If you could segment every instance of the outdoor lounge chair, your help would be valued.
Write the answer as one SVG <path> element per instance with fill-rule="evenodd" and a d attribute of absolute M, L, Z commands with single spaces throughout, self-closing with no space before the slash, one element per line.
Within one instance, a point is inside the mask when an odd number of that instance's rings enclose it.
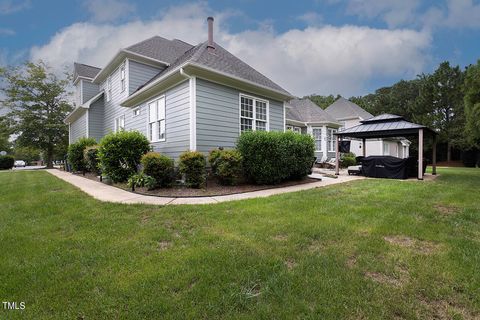
<path fill-rule="evenodd" d="M 325 165 L 328 167 L 333 167 L 333 169 L 336 165 L 336 158 L 331 158 L 329 161 L 325 162 Z"/>

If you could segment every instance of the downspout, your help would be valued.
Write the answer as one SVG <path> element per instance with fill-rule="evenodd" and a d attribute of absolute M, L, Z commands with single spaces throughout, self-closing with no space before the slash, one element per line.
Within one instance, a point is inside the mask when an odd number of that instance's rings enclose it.
<path fill-rule="evenodd" d="M 190 109 L 189 107 L 190 113 L 189 121 L 190 125 L 189 127 L 190 133 L 190 151 L 196 151 L 196 77 L 192 76 L 185 72 L 184 68 L 180 68 L 180 74 L 189 80 L 189 89 Z"/>

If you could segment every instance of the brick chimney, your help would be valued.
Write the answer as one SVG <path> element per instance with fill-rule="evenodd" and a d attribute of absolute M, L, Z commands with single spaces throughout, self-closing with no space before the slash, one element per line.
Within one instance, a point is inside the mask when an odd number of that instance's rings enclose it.
<path fill-rule="evenodd" d="M 213 17 L 209 17 L 207 18 L 208 28 L 208 44 L 207 48 L 211 50 L 211 49 L 215 49 L 214 45 L 213 36 L 213 25 L 214 19 Z"/>

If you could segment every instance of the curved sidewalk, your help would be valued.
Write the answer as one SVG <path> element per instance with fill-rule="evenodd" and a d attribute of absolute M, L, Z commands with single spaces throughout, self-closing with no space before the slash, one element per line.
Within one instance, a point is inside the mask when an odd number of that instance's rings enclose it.
<path fill-rule="evenodd" d="M 197 197 L 178 198 L 168 197 L 161 197 L 141 195 L 130 192 L 111 186 L 63 171 L 55 169 L 48 169 L 47 172 L 77 187 L 86 193 L 98 200 L 108 202 L 131 204 L 173 205 L 186 204 L 208 204 L 238 200 L 265 197 L 273 195 L 311 189 L 336 184 L 342 183 L 354 180 L 364 179 L 364 177 L 356 176 L 340 176 L 336 179 L 330 178 L 325 178 L 321 181 L 305 184 L 262 190 L 230 195 Z"/>

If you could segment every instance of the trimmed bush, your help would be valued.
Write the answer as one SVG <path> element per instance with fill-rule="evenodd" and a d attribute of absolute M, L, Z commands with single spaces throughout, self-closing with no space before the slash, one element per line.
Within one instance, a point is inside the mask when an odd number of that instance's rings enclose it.
<path fill-rule="evenodd" d="M 242 171 L 242 156 L 238 150 L 217 150 L 219 149 L 210 151 L 209 161 L 212 168 L 212 174 L 218 178 L 221 184 L 228 185 L 233 185 L 237 184 L 238 180 L 241 175 Z"/>
<path fill-rule="evenodd" d="M 99 162 L 98 157 L 98 153 L 99 145 L 94 145 L 96 146 L 86 147 L 84 151 L 84 159 L 85 165 L 88 171 L 99 174 L 100 172 Z"/>
<path fill-rule="evenodd" d="M 132 189 L 132 186 L 139 187 L 145 187 L 149 190 L 151 190 L 155 188 L 157 184 L 157 181 L 152 177 L 143 173 L 139 173 L 141 174 L 135 174 L 131 176 L 128 180 L 127 186 Z"/>
<path fill-rule="evenodd" d="M 180 173 L 185 175 L 185 182 L 188 187 L 197 188 L 204 184 L 206 178 L 205 171 L 206 165 L 206 161 L 205 157 L 202 153 L 193 151 L 186 151 L 180 155 L 179 170 Z"/>
<path fill-rule="evenodd" d="M 84 160 L 84 151 L 87 147 L 96 145 L 96 140 L 93 138 L 88 138 L 82 137 L 78 141 L 74 143 L 69 145 L 67 159 L 71 166 L 73 171 L 86 171 L 87 169 L 86 164 Z"/>
<path fill-rule="evenodd" d="M 143 173 L 154 178 L 156 181 L 156 187 L 166 187 L 171 186 L 175 178 L 174 163 L 173 159 L 155 152 L 150 152 L 142 156 L 141 162 L 143 169 Z"/>
<path fill-rule="evenodd" d="M 144 135 L 137 131 L 123 131 L 107 134 L 101 141 L 98 156 L 103 173 L 107 176 L 114 182 L 125 182 L 131 176 L 137 172 L 137 167 L 140 163 L 141 157 L 150 150 L 149 142 Z"/>
<path fill-rule="evenodd" d="M 345 153 L 341 155 L 340 160 L 340 166 L 343 168 L 345 168 L 349 166 L 352 166 L 356 165 L 356 158 L 355 154 L 351 153 Z"/>
<path fill-rule="evenodd" d="M 251 131 L 242 133 L 237 142 L 237 148 L 241 154 L 242 158 L 243 169 L 247 179 L 257 184 L 276 184 L 289 179 L 299 179 L 309 174 L 313 164 L 314 154 L 314 142 L 313 138 L 307 135 L 302 135 L 291 132 L 277 132 Z"/>
<path fill-rule="evenodd" d="M 13 168 L 15 160 L 13 156 L 7 155 L 3 155 L 5 156 L 0 155 L 0 170 L 8 170 Z"/>

